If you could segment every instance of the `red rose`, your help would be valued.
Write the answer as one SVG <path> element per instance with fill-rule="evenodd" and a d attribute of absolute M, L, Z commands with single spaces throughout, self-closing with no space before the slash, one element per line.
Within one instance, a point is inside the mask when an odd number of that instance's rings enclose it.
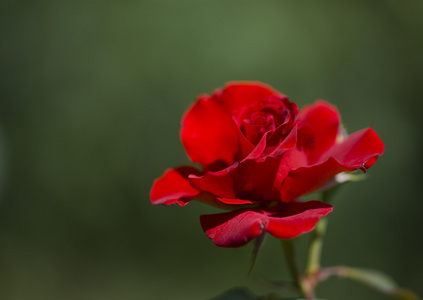
<path fill-rule="evenodd" d="M 235 247 L 243 245 L 264 231 L 280 238 L 292 238 L 313 229 L 319 218 L 329 213 L 333 209 L 330 205 L 315 201 L 301 202 L 295 201 L 300 196 L 318 189 L 339 173 L 369 168 L 383 152 L 383 144 L 373 129 L 366 129 L 345 137 L 341 130 L 339 113 L 334 107 L 322 101 L 306 107 L 299 113 L 296 104 L 289 102 L 287 97 L 260 83 L 231 83 L 221 90 L 214 92 L 212 96 L 201 96 L 185 115 L 182 122 L 181 139 L 191 160 L 202 164 L 202 170 L 187 166 L 167 170 L 163 176 L 154 182 L 150 195 L 152 204 L 163 204 L 167 205 L 177 203 L 182 206 L 194 199 L 232 210 L 226 213 L 201 216 L 200 220 L 204 231 L 218 246 Z"/>

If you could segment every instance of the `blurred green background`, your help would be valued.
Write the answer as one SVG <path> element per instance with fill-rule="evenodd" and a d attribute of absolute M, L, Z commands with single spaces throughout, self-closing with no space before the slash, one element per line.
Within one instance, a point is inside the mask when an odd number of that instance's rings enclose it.
<path fill-rule="evenodd" d="M 269 290 L 254 276 L 247 277 L 252 245 L 236 249 L 218 248 L 207 238 L 199 226 L 199 214 L 217 211 L 200 203 L 192 203 L 186 207 L 152 207 L 149 201 L 149 190 L 153 181 L 168 167 L 189 163 L 179 139 L 180 117 L 200 93 L 208 93 L 232 80 L 257 80 L 269 84 L 302 106 L 320 97 L 338 106 L 349 133 L 371 125 L 385 142 L 386 152 L 369 172 L 368 181 L 346 185 L 337 196 L 329 227 L 323 260 L 325 266 L 341 264 L 379 269 L 391 275 L 402 285 L 423 295 L 423 202 L 421 198 L 422 136 L 423 2 L 418 0 L 330 1 L 90 1 L 34 1 L 2 0 L 0 7 L 0 299 L 208 299 L 234 286 L 247 286 L 259 295 Z M 390 299 L 366 287 L 344 280 L 332 279 L 318 287 L 318 296 L 329 299 Z M 255 274 L 276 280 L 288 277 L 279 242 L 268 237 L 256 266 Z M 305 235 L 298 243 L 305 246 L 307 239 Z"/>

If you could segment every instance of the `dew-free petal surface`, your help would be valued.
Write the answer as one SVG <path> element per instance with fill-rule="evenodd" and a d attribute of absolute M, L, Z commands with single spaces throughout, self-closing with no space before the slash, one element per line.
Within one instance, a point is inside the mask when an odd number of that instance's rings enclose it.
<path fill-rule="evenodd" d="M 295 202 L 287 204 L 282 204 L 272 208 L 266 209 L 240 209 L 225 213 L 209 215 L 202 215 L 200 219 L 202 227 L 208 237 L 213 240 L 216 245 L 224 247 L 238 247 L 247 243 L 265 231 L 278 238 L 289 239 L 312 230 L 320 218 L 326 215 L 332 210 L 332 206 L 318 201 L 309 201 L 307 202 Z"/>
<path fill-rule="evenodd" d="M 166 170 L 162 176 L 154 181 L 150 194 L 151 204 L 160 204 L 169 205 L 177 203 L 182 206 L 186 205 L 190 201 L 199 194 L 199 191 L 193 187 L 191 185 L 188 180 L 188 175 L 193 174 L 200 175 L 200 171 L 192 167 L 186 166 L 183 166 L 172 169 Z"/>

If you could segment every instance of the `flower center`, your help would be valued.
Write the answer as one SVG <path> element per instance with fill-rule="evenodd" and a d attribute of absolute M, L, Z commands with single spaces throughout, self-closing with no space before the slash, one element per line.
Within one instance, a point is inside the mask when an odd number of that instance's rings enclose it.
<path fill-rule="evenodd" d="M 282 100 L 278 98 L 274 98 L 244 107 L 234 112 L 234 118 L 244 136 L 253 144 L 257 145 L 260 140 L 265 133 L 270 131 L 272 132 L 280 126 L 289 122 L 291 118 L 289 109 L 287 108 Z"/>

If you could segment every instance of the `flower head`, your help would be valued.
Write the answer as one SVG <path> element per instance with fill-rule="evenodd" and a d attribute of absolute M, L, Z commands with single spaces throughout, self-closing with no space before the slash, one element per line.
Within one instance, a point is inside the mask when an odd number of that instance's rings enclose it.
<path fill-rule="evenodd" d="M 200 220 L 204 231 L 218 246 L 235 247 L 243 245 L 265 231 L 279 238 L 291 238 L 312 230 L 319 219 L 331 211 L 333 206 L 317 201 L 300 202 L 297 198 L 322 187 L 341 172 L 350 172 L 358 169 L 367 170 L 384 151 L 384 145 L 376 133 L 370 128 L 359 131 L 349 136 L 345 136 L 337 109 L 326 102 L 320 101 L 305 107 L 300 112 L 296 104 L 289 101 L 286 96 L 261 83 L 230 83 L 210 96 L 202 95 L 184 115 L 182 122 L 181 138 L 190 160 L 201 164 L 202 169 L 186 166 L 167 170 L 162 177 L 154 182 L 150 196 L 152 204 L 178 204 L 183 206 L 195 199 L 231 210 L 225 213 L 201 216 Z"/>

